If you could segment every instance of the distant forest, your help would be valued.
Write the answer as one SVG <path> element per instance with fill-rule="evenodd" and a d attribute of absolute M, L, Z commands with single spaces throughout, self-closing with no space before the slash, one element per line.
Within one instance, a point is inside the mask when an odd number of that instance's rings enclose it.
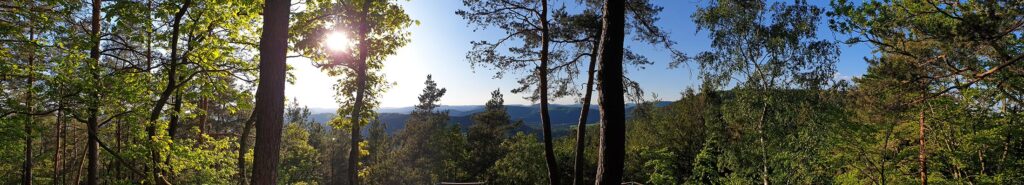
<path fill-rule="evenodd" d="M 488 76 L 514 81 L 514 85 L 490 92 L 490 99 L 478 106 L 455 108 L 443 105 L 450 83 L 425 76 L 416 106 L 381 110 L 382 94 L 395 84 L 385 78 L 384 61 L 412 41 L 409 28 L 420 23 L 396 0 L 0 0 L 0 184 L 329 184 L 333 185 L 454 184 L 945 184 L 1024 184 L 1024 11 L 1024 1 L 986 0 L 962 1 L 911 0 L 815 1 L 718 0 L 686 1 L 683 5 L 697 7 L 689 18 L 711 43 L 695 46 L 686 38 L 670 37 L 663 24 L 681 19 L 662 16 L 665 6 L 650 0 L 464 0 L 454 15 L 466 22 L 466 29 L 495 32 L 499 37 L 468 42 L 464 64 L 494 72 Z M 296 81 L 285 60 L 304 57 L 322 72 L 338 80 L 333 89 L 339 109 L 317 114 L 284 96 L 285 84 Z M 672 100 L 655 99 L 625 69 L 644 69 L 654 63 L 688 69 L 699 81 Z M 873 52 L 863 58 L 866 74 L 847 79 L 837 78 L 837 62 L 845 44 L 864 44 Z M 655 48 L 672 58 L 655 61 L 631 48 Z M 535 105 L 505 105 L 506 96 L 524 97 Z M 581 104 L 554 105 L 552 99 L 569 99 Z M 702 47 L 698 52 L 683 52 L 682 47 Z"/>

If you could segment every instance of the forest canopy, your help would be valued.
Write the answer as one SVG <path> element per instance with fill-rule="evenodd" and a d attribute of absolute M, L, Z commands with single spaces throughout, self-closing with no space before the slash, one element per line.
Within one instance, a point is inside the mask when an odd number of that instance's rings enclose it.
<path fill-rule="evenodd" d="M 1020 184 L 1024 174 L 1024 1 L 961 1 L 866 0 L 796 1 L 736 0 L 677 1 L 623 0 L 463 0 L 440 15 L 428 14 L 404 0 L 0 0 L 0 184 L 435 184 Z M 284 91 L 315 76 L 299 69 L 308 68 L 328 82 L 331 98 L 314 100 L 338 105 L 325 112 Z M 422 88 L 408 92 L 408 107 L 387 108 L 388 94 L 407 84 Z M 412 49 L 420 41 L 431 47 L 458 52 L 457 61 L 445 61 Z M 419 27 L 445 27 L 460 38 L 424 38 Z M 400 74 L 388 69 L 396 64 L 422 73 Z M 453 62 L 473 72 L 443 70 Z M 415 84 L 391 79 L 415 75 Z M 493 84 L 474 84 L 471 79 L 490 79 Z M 678 93 L 665 100 L 654 92 Z M 449 104 L 453 101 L 478 101 L 469 105 Z M 840 73 L 863 71 L 847 78 Z M 687 17 L 675 17 L 681 8 Z"/>

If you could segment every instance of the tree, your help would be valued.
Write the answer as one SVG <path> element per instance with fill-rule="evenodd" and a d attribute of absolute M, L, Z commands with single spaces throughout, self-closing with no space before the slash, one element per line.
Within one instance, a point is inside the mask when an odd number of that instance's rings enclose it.
<path fill-rule="evenodd" d="M 544 154 L 548 170 L 549 184 L 561 184 L 552 144 L 550 116 L 548 111 L 549 87 L 549 73 L 552 55 L 550 46 L 551 41 L 548 0 L 534 1 L 527 0 L 507 1 L 497 1 L 463 0 L 463 4 L 468 6 L 468 10 L 459 10 L 455 13 L 482 29 L 492 25 L 504 30 L 508 35 L 493 43 L 485 41 L 471 42 L 473 49 L 466 55 L 471 65 L 488 65 L 501 71 L 524 70 L 529 71 L 529 75 L 520 81 L 521 87 L 513 90 L 514 93 L 525 92 L 531 92 L 532 83 L 539 82 L 529 99 L 540 102 L 540 111 L 545 150 Z M 509 39 L 521 39 L 524 45 L 508 48 L 512 56 L 507 56 L 497 50 Z M 534 70 L 528 68 L 532 62 L 536 62 L 537 66 Z M 501 77 L 505 72 L 498 72 L 494 77 Z M 562 95 L 564 91 L 555 92 L 555 97 Z"/>
<path fill-rule="evenodd" d="M 513 128 L 518 127 L 521 123 L 513 123 L 504 104 L 503 96 L 498 89 L 491 93 L 491 99 L 487 101 L 483 112 L 473 115 L 473 125 L 469 126 L 466 136 L 471 158 L 470 165 L 466 167 L 469 172 L 484 172 L 489 168 L 507 152 L 501 148 L 501 144 L 508 138 L 510 133 Z M 483 177 L 484 173 L 476 173 L 480 175 L 475 179 L 486 179 L 492 177 Z"/>
<path fill-rule="evenodd" d="M 398 149 L 394 152 L 396 156 L 396 163 L 404 166 L 396 175 L 402 178 L 394 178 L 401 184 L 420 184 L 440 182 L 447 177 L 438 177 L 434 176 L 441 173 L 442 155 L 447 151 L 442 146 L 449 119 L 447 112 L 441 112 L 435 109 L 440 106 L 439 102 L 446 92 L 446 88 L 439 88 L 428 74 L 422 93 L 418 96 L 419 102 L 414 108 L 406 122 L 405 127 L 394 136 L 395 140 L 398 144 Z"/>
<path fill-rule="evenodd" d="M 545 182 L 543 170 L 545 166 L 541 165 L 543 158 L 535 154 L 543 151 L 543 146 L 539 144 L 535 135 L 530 135 L 520 132 L 502 143 L 501 146 L 504 150 L 509 151 L 490 168 L 489 173 L 493 173 L 496 177 L 493 179 L 493 183 L 498 184 L 542 184 Z"/>
<path fill-rule="evenodd" d="M 93 90 L 92 95 L 92 101 L 89 101 L 87 128 L 87 155 L 89 159 L 86 184 L 90 185 L 94 185 L 98 184 L 98 170 L 99 166 L 98 141 L 98 114 L 99 94 L 98 90 Z M 100 24 L 101 0 L 93 0 L 91 4 L 91 24 L 90 41 L 91 45 L 90 54 L 90 58 L 93 63 L 90 67 L 91 69 L 92 80 L 99 81 L 99 73 L 98 69 L 100 60 L 100 32 L 101 26 Z M 93 89 L 98 89 L 100 88 L 97 84 Z"/>
<path fill-rule="evenodd" d="M 601 134 L 599 148 L 599 157 L 595 184 L 620 184 L 622 181 L 625 151 L 625 106 L 622 77 L 622 67 L 625 14 L 625 0 L 606 0 L 603 10 L 604 14 L 601 39 L 599 47 L 598 60 L 600 66 L 598 74 L 600 119 L 601 125 Z"/>
<path fill-rule="evenodd" d="M 301 121 L 293 120 L 285 126 L 282 143 L 282 158 L 279 172 L 282 176 L 277 182 L 281 184 L 294 184 L 298 183 L 315 184 L 317 175 L 316 171 L 319 164 L 318 157 L 319 153 L 317 149 L 312 146 L 307 142 L 310 138 L 310 134 L 305 129 L 302 125 L 305 122 Z"/>
<path fill-rule="evenodd" d="M 1021 12 L 1021 2 L 997 2 L 993 1 L 961 2 L 870 1 L 857 4 L 841 0 L 832 2 L 836 19 L 832 20 L 833 29 L 843 33 L 853 34 L 848 43 L 868 43 L 874 46 L 882 53 L 881 64 L 892 61 L 900 62 L 913 67 L 904 71 L 921 75 L 902 84 L 918 87 L 919 95 L 911 101 L 901 103 L 924 106 L 928 100 L 949 94 L 954 94 L 976 87 L 980 87 L 993 90 L 1008 100 L 1020 104 L 1022 92 L 1020 68 L 1024 67 L 1020 62 L 1024 57 L 1019 51 L 1010 49 L 1022 44 L 1015 34 L 1024 31 L 1019 25 Z M 925 108 L 919 108 L 919 176 L 922 184 L 928 184 L 927 156 L 925 138 Z"/>
<path fill-rule="evenodd" d="M 32 184 L 35 177 L 32 169 L 36 162 L 33 142 L 39 134 L 33 132 L 39 128 L 36 117 L 47 115 L 55 111 L 39 110 L 38 107 L 44 107 L 46 99 L 40 96 L 40 87 L 36 86 L 37 82 L 46 80 L 45 71 L 49 68 L 44 62 L 54 56 L 45 55 L 48 45 L 54 42 L 48 41 L 57 37 L 55 24 L 61 20 L 55 17 L 64 14 L 60 2 L 44 1 L 13 1 L 5 3 L 6 7 L 0 9 L 0 21 L 6 22 L 0 26 L 0 40 L 4 40 L 0 47 L 0 51 L 7 54 L 0 55 L 0 59 L 10 65 L 0 68 L 0 75 L 5 76 L 0 82 L 6 88 L 15 89 L 2 93 L 6 104 L 0 104 L 0 118 L 14 120 L 21 123 L 23 133 L 20 135 L 23 142 L 21 172 L 21 184 Z"/>
<path fill-rule="evenodd" d="M 352 138 L 349 151 L 347 176 L 350 184 L 355 185 L 359 182 L 358 173 L 359 127 L 370 122 L 364 118 L 375 117 L 374 109 L 379 103 L 379 96 L 388 86 L 379 72 L 386 57 L 395 54 L 395 51 L 409 42 L 409 33 L 403 29 L 418 23 L 407 15 L 401 7 L 389 1 L 385 2 L 368 0 L 324 1 L 308 1 L 305 11 L 299 12 L 296 16 L 296 22 L 304 23 L 292 28 L 297 37 L 289 38 L 296 42 L 295 49 L 303 55 L 309 57 L 330 75 L 346 77 L 335 86 L 337 98 L 341 106 L 337 112 L 350 114 L 350 118 L 335 126 L 340 127 L 349 124 Z M 348 48 L 338 48 L 342 53 L 331 53 L 320 45 L 328 34 L 340 34 L 356 36 L 357 49 L 353 51 Z M 343 182 L 343 171 L 335 171 L 334 178 L 335 183 Z"/>
<path fill-rule="evenodd" d="M 275 184 L 277 180 L 278 161 L 280 157 L 281 132 L 283 123 L 284 101 L 285 65 L 288 42 L 289 7 L 291 3 L 284 0 L 268 0 L 264 6 L 263 30 L 260 42 L 260 82 L 257 90 L 256 105 L 257 116 L 256 121 L 256 137 L 252 181 L 256 184 Z"/>
<path fill-rule="evenodd" d="M 571 14 L 563 8 L 555 11 L 553 17 L 554 21 L 552 42 L 562 44 L 568 58 L 554 65 L 552 77 L 554 83 L 552 89 L 569 94 L 578 94 L 576 88 L 566 86 L 572 86 L 580 72 L 584 57 L 590 60 L 585 72 L 585 79 L 582 91 L 580 119 L 577 124 L 577 128 L 584 128 L 588 122 L 589 113 L 597 62 L 598 45 L 599 45 L 602 27 L 600 10 L 604 2 L 597 0 L 582 1 L 587 9 L 577 14 Z M 653 4 L 646 0 L 628 0 L 626 4 L 627 21 L 626 26 L 626 35 L 632 35 L 637 40 L 669 49 L 676 58 L 680 58 L 684 55 L 679 51 L 672 48 L 675 42 L 668 39 L 668 33 L 662 30 L 655 22 L 659 19 L 658 15 L 663 8 Z M 577 129 L 576 142 L 573 171 L 573 184 L 581 184 L 583 176 L 583 153 L 585 153 L 585 129 Z M 633 52 L 627 48 L 623 48 L 624 58 L 624 64 L 640 67 L 654 63 L 642 55 Z M 627 76 L 623 76 L 625 92 L 634 101 L 638 102 L 642 101 L 644 93 L 637 82 L 630 80 Z"/>
<path fill-rule="evenodd" d="M 816 40 L 816 23 L 820 19 L 821 9 L 801 1 L 790 4 L 784 3 L 774 3 L 770 5 L 763 1 L 745 1 L 719 0 L 698 9 L 692 16 L 699 30 L 706 30 L 712 38 L 711 50 L 700 53 L 693 58 L 701 67 L 701 75 L 706 84 L 716 89 L 734 83 L 738 101 L 737 110 L 726 112 L 734 115 L 724 115 L 753 124 L 758 149 L 740 151 L 756 151 L 759 156 L 760 180 L 762 184 L 769 184 L 771 177 L 770 170 L 769 149 L 775 149 L 770 143 L 769 134 L 788 134 L 787 132 L 773 133 L 775 122 L 782 124 L 786 121 L 772 121 L 783 117 L 773 117 L 775 113 L 783 111 L 783 107 L 773 107 L 777 102 L 782 100 L 778 93 L 785 89 L 798 88 L 816 90 L 827 83 L 835 73 L 834 65 L 839 51 L 835 44 L 827 40 Z"/>

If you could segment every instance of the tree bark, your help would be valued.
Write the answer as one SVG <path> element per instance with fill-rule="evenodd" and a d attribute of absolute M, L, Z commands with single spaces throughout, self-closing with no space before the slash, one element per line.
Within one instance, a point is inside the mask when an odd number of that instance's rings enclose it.
<path fill-rule="evenodd" d="M 55 115 L 55 123 L 54 135 L 55 143 L 53 163 L 54 163 L 53 170 L 53 184 L 63 184 L 63 171 L 62 167 L 63 161 L 62 157 L 63 153 L 63 149 L 64 141 L 62 136 L 64 127 L 62 99 L 57 100 L 58 111 Z"/>
<path fill-rule="evenodd" d="M 33 114 L 34 110 L 32 104 L 32 102 L 34 75 L 33 69 L 34 65 L 34 58 L 35 50 L 34 44 L 30 44 L 30 53 L 28 57 L 28 64 L 27 68 L 29 72 L 27 76 L 27 85 L 25 97 L 25 102 L 28 114 L 26 114 L 26 119 L 24 124 L 24 128 L 26 133 L 24 138 L 25 144 L 24 152 L 25 152 L 23 169 L 22 185 L 31 185 L 33 177 L 32 172 L 33 165 L 32 138 L 32 130 Z M 33 41 L 35 37 L 34 28 L 30 24 L 29 39 Z"/>
<path fill-rule="evenodd" d="M 574 161 L 573 178 L 573 185 L 579 185 L 583 183 L 583 168 L 584 162 L 583 160 L 585 152 L 586 142 L 586 127 L 587 119 L 589 116 L 589 110 L 592 96 L 594 80 L 594 76 L 597 61 L 595 56 L 597 52 L 599 43 L 596 43 L 591 49 L 590 64 L 587 73 L 587 83 L 585 87 L 585 90 L 580 117 L 577 126 L 577 135 L 576 140 Z"/>
<path fill-rule="evenodd" d="M 348 178 L 350 185 L 359 185 L 358 172 L 359 149 L 360 131 L 360 126 L 359 126 L 361 119 L 360 113 L 363 107 L 363 99 L 366 83 L 366 71 L 365 67 L 359 67 L 361 68 L 356 70 L 358 71 L 357 78 L 357 84 L 356 101 L 352 113 L 351 112 L 352 123 L 350 147 L 348 158 Z"/>
<path fill-rule="evenodd" d="M 174 97 L 174 101 L 172 104 L 172 113 L 169 120 L 167 130 L 166 130 L 168 138 L 172 141 L 174 140 L 176 135 L 176 131 L 179 126 L 179 116 L 181 111 L 182 101 L 183 97 L 181 95 L 181 91 L 176 91 Z M 168 171 L 173 170 L 170 167 L 170 162 L 173 154 L 169 153 L 163 162 L 164 162 L 165 166 L 168 166 Z M 174 145 L 174 142 L 170 142 L 169 145 Z M 162 176 L 166 177 L 166 173 Z"/>
<path fill-rule="evenodd" d="M 247 180 L 245 175 L 247 171 L 246 166 L 245 156 L 247 152 L 248 148 L 248 139 L 250 136 L 256 117 L 256 112 L 254 109 L 249 118 L 243 124 L 243 129 L 240 137 L 239 138 L 239 146 L 237 158 L 238 171 L 239 183 L 241 185 L 247 185 Z M 259 92 L 256 92 L 256 96 L 259 96 Z"/>
<path fill-rule="evenodd" d="M 88 102 L 88 113 L 89 115 L 87 123 L 87 147 L 88 169 L 86 181 L 86 185 L 94 185 L 98 184 L 98 168 L 99 164 L 98 157 L 98 109 L 99 93 L 98 91 L 100 88 L 98 84 L 93 84 L 91 95 L 92 100 Z M 91 42 L 90 57 L 93 63 L 90 72 L 94 83 L 98 83 L 100 79 L 98 70 L 99 66 L 100 52 L 100 16 L 101 0 L 92 0 L 91 31 Z"/>
<path fill-rule="evenodd" d="M 550 38 L 548 20 L 548 5 L 547 0 L 541 0 L 541 9 L 540 16 L 542 41 L 541 58 L 540 56 L 541 63 L 538 69 L 539 73 L 539 79 L 540 83 L 537 90 L 539 91 L 540 97 L 540 111 L 543 130 L 544 154 L 548 172 L 549 184 L 555 185 L 560 183 L 560 179 L 558 167 L 554 154 L 549 111 L 548 98 L 548 71 Z"/>
<path fill-rule="evenodd" d="M 256 123 L 256 140 L 252 178 L 255 185 L 277 184 L 277 169 L 280 156 L 281 133 L 283 124 L 284 98 L 287 47 L 289 12 L 291 3 L 287 0 L 267 0 L 264 7 L 263 28 L 259 47 L 260 51 L 260 62 L 259 66 L 260 76 L 257 90 L 260 94 L 256 98 L 256 109 L 258 113 Z"/>
<path fill-rule="evenodd" d="M 925 134 L 925 112 L 923 108 L 919 114 L 919 158 L 920 168 L 919 170 L 921 182 L 922 185 L 927 185 L 927 161 L 926 157 Z"/>
<path fill-rule="evenodd" d="M 623 173 L 625 149 L 625 105 L 623 87 L 623 68 L 622 64 L 625 14 L 625 0 L 606 0 L 604 6 L 602 32 L 598 61 L 600 66 L 598 74 L 599 88 L 599 104 L 601 116 L 601 132 L 598 165 L 595 185 L 616 185 L 621 184 Z"/>
<path fill-rule="evenodd" d="M 369 16 L 370 0 L 363 3 L 359 34 L 359 64 L 355 66 L 357 74 L 357 88 L 354 107 L 350 114 L 352 119 L 351 124 L 352 124 L 350 146 L 348 158 L 348 175 L 349 185 L 359 185 L 358 170 L 359 150 L 360 130 L 361 114 L 364 104 L 364 94 L 366 90 L 367 72 L 367 60 L 369 56 L 369 47 L 367 39 L 367 35 L 370 31 L 370 27 L 367 16 Z"/>
<path fill-rule="evenodd" d="M 598 60 L 600 67 L 598 74 L 598 95 L 601 114 L 601 136 L 598 153 L 596 185 L 606 184 L 621 184 L 623 180 L 623 170 L 626 153 L 626 102 L 623 90 L 623 41 L 625 36 L 626 4 L 624 0 L 605 0 L 602 25 L 601 43 L 599 47 Z"/>
<path fill-rule="evenodd" d="M 762 167 L 761 171 L 762 183 L 764 185 L 769 185 L 768 163 L 767 156 L 766 143 L 764 131 L 764 120 L 767 113 L 768 107 L 767 99 L 765 102 L 763 102 L 761 114 L 759 118 L 757 127 L 758 135 L 759 146 L 761 151 L 761 163 Z"/>
<path fill-rule="evenodd" d="M 167 74 L 168 82 L 159 97 L 150 113 L 149 122 L 150 124 L 147 128 L 147 136 L 150 138 L 156 136 L 156 132 L 155 123 L 161 115 L 163 108 L 164 107 L 174 91 L 179 86 L 177 83 L 177 61 L 181 59 L 178 54 L 178 46 L 177 48 L 180 32 L 180 24 L 181 20 L 191 5 L 192 1 L 190 0 L 185 0 L 174 16 L 171 31 L 171 37 L 169 42 L 169 46 L 171 51 L 171 59 L 167 65 Z M 159 151 L 155 148 L 151 148 L 151 161 L 154 171 L 153 182 L 159 183 L 168 184 L 164 178 L 164 172 L 157 166 L 161 158 Z M 147 57 L 149 61 L 152 58 Z"/>
<path fill-rule="evenodd" d="M 181 110 L 182 102 L 181 92 L 177 91 L 176 95 L 174 95 L 174 101 L 172 104 L 172 113 L 169 120 L 168 124 L 167 133 L 169 138 L 174 139 L 176 135 L 177 127 L 179 127 L 179 115 Z"/>

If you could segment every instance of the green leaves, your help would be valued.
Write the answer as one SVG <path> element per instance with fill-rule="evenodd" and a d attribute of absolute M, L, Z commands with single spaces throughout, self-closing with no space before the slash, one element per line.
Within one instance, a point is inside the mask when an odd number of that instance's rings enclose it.
<path fill-rule="evenodd" d="M 410 42 L 410 33 L 404 30 L 417 22 L 407 15 L 402 7 L 392 1 L 348 0 L 337 1 L 319 0 L 306 1 L 306 8 L 295 13 L 290 29 L 292 36 L 288 41 L 293 44 L 290 49 L 312 60 L 314 64 L 332 76 L 342 77 L 334 87 L 336 100 L 343 106 L 338 109 L 338 114 L 347 114 L 351 112 L 356 101 L 355 96 L 358 89 L 356 79 L 358 66 L 365 65 L 367 74 L 366 89 L 363 102 L 363 111 L 359 114 L 366 118 L 376 117 L 374 111 L 379 104 L 380 95 L 391 86 L 380 72 L 387 57 L 396 54 L 397 50 Z M 368 31 L 365 36 L 366 43 L 356 43 L 366 45 L 368 53 L 361 55 L 357 49 L 338 52 L 332 52 L 321 44 L 329 33 L 338 32 L 351 36 L 352 42 L 360 42 L 361 35 L 359 31 L 365 23 Z M 337 121 L 336 126 L 352 124 L 346 119 Z M 362 12 L 361 8 L 366 3 L 371 3 L 368 7 L 368 12 Z M 369 123 L 368 119 L 362 119 L 359 124 L 364 125 Z M 362 62 L 360 56 L 365 56 L 366 60 Z M 366 22 L 361 22 L 365 18 Z"/>

